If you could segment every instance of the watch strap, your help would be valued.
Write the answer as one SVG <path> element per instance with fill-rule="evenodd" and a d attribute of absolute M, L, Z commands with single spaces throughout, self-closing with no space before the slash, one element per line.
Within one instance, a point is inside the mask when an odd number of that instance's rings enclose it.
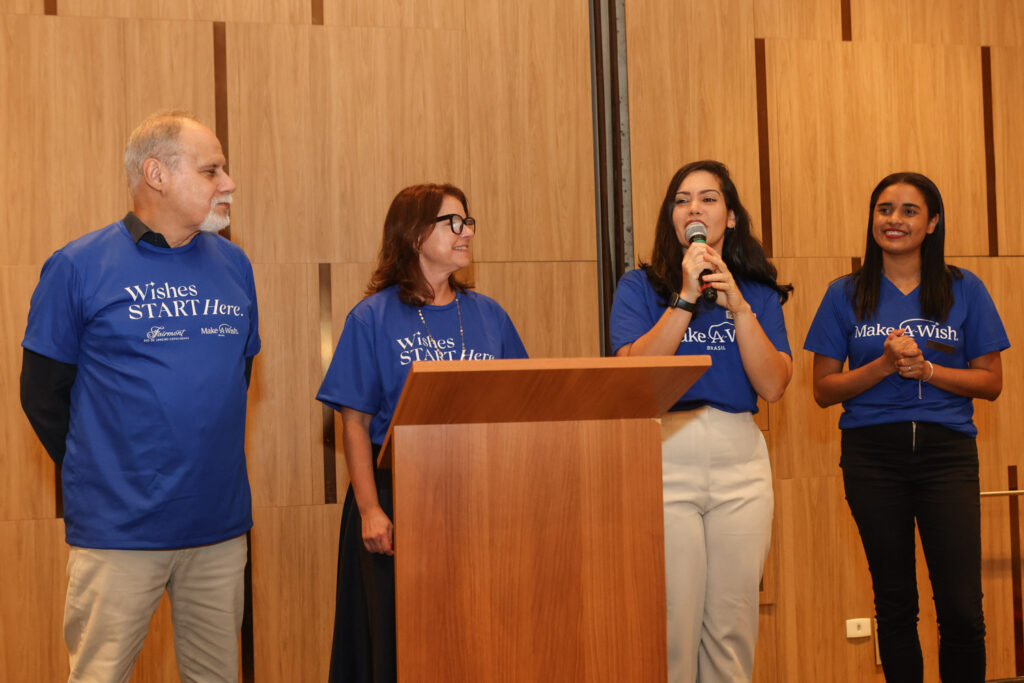
<path fill-rule="evenodd" d="M 670 307 L 678 308 L 694 314 L 699 308 L 698 302 L 690 302 L 683 299 L 676 293 L 670 303 Z"/>

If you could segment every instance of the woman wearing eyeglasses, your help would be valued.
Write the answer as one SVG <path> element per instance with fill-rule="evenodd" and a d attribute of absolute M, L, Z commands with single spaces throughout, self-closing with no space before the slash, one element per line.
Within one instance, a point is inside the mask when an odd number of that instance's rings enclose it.
<path fill-rule="evenodd" d="M 514 325 L 499 304 L 456 280 L 453 274 L 471 264 L 470 246 L 477 230 L 463 191 L 451 185 L 424 184 L 405 188 L 393 200 L 386 217 L 378 260 L 364 299 L 349 312 L 334 355 L 316 399 L 341 412 L 345 456 L 351 482 L 344 504 L 339 551 L 336 618 L 329 681 L 378 683 L 395 681 L 395 623 L 391 472 L 376 469 L 375 464 L 412 361 L 523 358 L 528 356 Z"/>

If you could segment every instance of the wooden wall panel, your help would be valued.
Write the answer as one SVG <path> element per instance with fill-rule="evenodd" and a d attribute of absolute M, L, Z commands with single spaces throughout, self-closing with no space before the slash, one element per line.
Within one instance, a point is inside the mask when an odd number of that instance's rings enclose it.
<path fill-rule="evenodd" d="M 330 661 L 336 589 L 336 572 L 341 513 L 339 504 L 293 507 L 259 508 L 254 511 L 254 528 L 252 533 L 254 653 L 258 681 L 274 682 L 326 680 Z"/>
<path fill-rule="evenodd" d="M 325 198 L 330 210 L 331 228 L 348 235 L 349 242 L 340 250 L 329 252 L 332 262 L 375 262 L 386 212 L 394 196 L 406 186 L 425 182 L 454 183 L 467 193 L 471 213 L 480 219 L 481 230 L 491 232 L 498 217 L 481 212 L 479 198 L 471 184 L 467 146 L 469 132 L 467 100 L 472 92 L 465 83 L 467 68 L 463 50 L 448 46 L 448 41 L 464 39 L 464 34 L 441 31 L 415 30 L 392 31 L 332 29 L 328 30 L 330 82 L 327 128 L 333 134 L 329 164 L 330 190 Z M 482 254 L 476 247 L 475 259 Z"/>
<path fill-rule="evenodd" d="M 999 247 L 999 255 L 1024 255 L 1024 173 L 1024 123 L 1019 113 L 1024 105 L 1024 47 L 993 47 L 991 53 L 993 124 Z M 1024 12 L 1024 3 L 1018 4 Z"/>
<path fill-rule="evenodd" d="M 317 261 L 309 256 L 318 246 L 325 261 L 332 250 L 330 236 L 344 234 L 328 223 L 324 200 L 331 190 L 325 175 L 329 135 L 323 115 L 324 102 L 315 102 L 313 96 L 324 97 L 326 80 L 322 67 L 326 58 L 322 30 L 306 26 L 231 25 L 226 30 L 226 51 L 231 173 L 238 186 L 233 212 L 232 235 L 254 262 L 285 263 Z"/>
<path fill-rule="evenodd" d="M 422 182 L 455 182 L 469 193 L 471 209 L 478 213 L 469 187 L 466 155 L 458 152 L 466 137 L 464 66 L 457 51 L 438 49 L 438 41 L 451 39 L 452 33 L 420 30 L 388 31 L 362 29 L 249 26 L 230 26 L 228 33 L 228 58 L 233 174 L 240 187 L 236 215 L 244 226 L 239 237 L 255 260 L 281 262 L 364 262 L 376 259 L 383 219 L 392 197 L 405 186 Z"/>
<path fill-rule="evenodd" d="M 247 428 L 247 457 L 254 507 L 323 503 L 323 481 L 321 413 L 313 398 L 321 377 L 319 349 L 319 303 L 316 266 L 305 264 L 272 264 L 256 263 L 254 267 L 260 310 L 260 331 L 263 347 L 254 364 L 249 396 Z"/>
<path fill-rule="evenodd" d="M 760 235 L 761 223 L 753 10 L 748 0 L 710 3 L 643 0 L 626 4 L 626 21 L 629 68 L 629 102 L 634 241 L 636 260 L 649 260 L 658 213 L 672 174 L 685 163 L 706 158 L 718 159 L 729 167 L 742 201 L 752 216 L 755 232 Z M 679 26 L 700 26 L 700 31 L 688 31 L 682 40 Z"/>
<path fill-rule="evenodd" d="M 470 123 L 470 136 L 452 150 L 461 157 L 468 155 L 471 163 L 474 212 L 483 219 L 488 238 L 478 246 L 477 261 L 509 261 L 594 260 L 596 253 L 594 175 L 589 52 L 588 8 L 586 2 L 475 0 L 466 5 L 466 44 L 462 52 L 469 71 L 465 103 Z"/>
<path fill-rule="evenodd" d="M 331 275 L 332 331 L 330 347 L 326 352 L 328 361 L 332 357 L 341 334 L 349 311 L 362 299 L 367 284 L 376 264 L 371 262 L 359 264 L 331 264 Z M 337 498 L 339 503 L 343 502 L 350 480 L 344 455 L 343 442 L 343 428 L 339 413 L 334 414 L 335 439 L 335 471 Z M 315 388 L 317 391 L 327 369 L 322 370 Z"/>
<path fill-rule="evenodd" d="M 771 165 L 775 256 L 862 256 L 870 192 L 880 179 L 893 171 L 914 170 L 930 176 L 943 191 L 948 219 L 947 254 L 988 254 L 980 54 L 977 48 L 950 46 L 818 43 L 774 40 L 767 43 L 768 110 Z"/>
<path fill-rule="evenodd" d="M 67 680 L 69 671 L 62 630 L 66 581 L 67 547 L 64 542 L 64 526 L 61 520 L 48 519 L 16 522 L 0 521 L 0 547 L 3 553 L 3 579 L 0 583 L 0 677 L 7 681 L 37 682 Z"/>
<path fill-rule="evenodd" d="M 420 0 L 416 2 L 405 2 L 399 0 L 323 0 L 324 25 L 360 26 L 400 28 L 430 28 L 462 31 L 465 27 L 465 0 Z M 447 44 L 453 49 L 463 49 L 466 35 L 452 36 L 447 37 L 453 42 Z"/>
<path fill-rule="evenodd" d="M 859 683 L 883 680 L 880 667 L 875 668 L 873 639 L 847 640 L 845 633 L 845 619 L 873 616 L 874 612 L 870 578 L 856 527 L 845 501 L 841 477 L 836 476 L 775 481 L 776 511 L 781 532 L 773 541 L 779 554 L 779 597 L 776 607 L 778 650 L 778 681 L 825 681 Z"/>
<path fill-rule="evenodd" d="M 1014 646 L 1014 614 L 1012 598 L 1011 541 L 1009 518 L 1009 504 L 1017 505 L 1019 512 L 1021 503 L 1019 498 L 983 498 L 981 503 L 982 523 L 982 561 L 983 601 L 986 625 L 987 679 L 1011 678 L 1015 675 Z M 991 453 L 980 452 L 982 490 L 1007 490 L 1007 471 L 1005 466 L 987 464 Z M 1004 444 L 1003 448 L 1010 453 L 1017 450 L 1008 444 Z"/>
<path fill-rule="evenodd" d="M 44 14 L 45 9 L 44 0 L 4 0 L 0 5 L 0 14 L 33 14 L 40 15 Z"/>
<path fill-rule="evenodd" d="M 776 630 L 778 621 L 775 617 L 776 607 L 769 605 L 761 605 L 759 614 L 758 636 L 757 640 L 753 673 L 753 683 L 779 683 L 777 667 L 777 653 L 779 646 Z"/>
<path fill-rule="evenodd" d="M 0 62 L 0 91 L 19 95 L 5 97 L 5 105 L 0 111 L 0 141 L 5 152 L 0 158 L 0 204 L 5 208 L 0 213 L 0 233 L 3 237 L 0 255 L 3 264 L 39 264 L 66 239 L 68 227 L 60 220 L 53 196 L 56 156 L 51 139 L 58 127 L 58 113 L 52 103 L 57 75 L 57 23 L 42 16 L 0 16 L 0 52 L 4 57 Z"/>
<path fill-rule="evenodd" d="M 183 108 L 192 112 L 210 129 L 215 129 L 216 121 L 214 98 L 214 58 L 212 26 L 207 22 L 129 20 L 121 22 L 124 33 L 124 83 L 120 91 L 125 100 L 125 126 L 118 150 L 121 154 L 131 130 L 152 113 L 166 109 Z M 124 194 L 126 203 L 129 195 L 125 188 Z"/>
<path fill-rule="evenodd" d="M 770 406 L 770 428 L 773 439 L 773 468 L 776 479 L 835 476 L 839 474 L 839 438 L 838 419 L 842 412 L 840 404 L 823 410 L 814 402 L 812 386 L 813 354 L 802 349 L 808 330 L 829 283 L 851 271 L 852 259 L 806 259 L 785 258 L 773 260 L 779 271 L 779 281 L 793 283 L 795 290 L 783 308 L 794 365 L 793 377 L 781 401 Z"/>
<path fill-rule="evenodd" d="M 592 262 L 572 262 L 568 263 L 487 263 L 477 265 L 474 272 L 477 290 L 498 301 L 509 314 L 532 358 L 592 356 L 600 356 L 598 310 L 596 304 L 596 264 Z"/>
<path fill-rule="evenodd" d="M 980 15 L 976 2 L 965 3 L 960 0 L 850 0 L 852 37 L 854 41 L 877 42 L 924 43 L 947 45 L 980 45 Z"/>
<path fill-rule="evenodd" d="M 168 595 L 165 592 L 151 620 L 144 644 L 135 665 L 131 678 L 131 683 L 163 683 L 170 681 L 179 680 L 174 644 L 170 602 Z"/>
<path fill-rule="evenodd" d="M 981 44 L 995 46 L 1024 46 L 1024 5 L 1018 0 L 979 0 Z"/>
<path fill-rule="evenodd" d="M 753 0 L 755 35 L 759 38 L 789 38 L 839 41 L 842 37 L 841 0 Z"/>
<path fill-rule="evenodd" d="M 0 260 L 12 264 L 38 264 L 69 240 L 120 219 L 129 207 L 122 158 L 127 135 L 150 112 L 171 106 L 191 108 L 213 125 L 212 31 L 209 26 L 182 23 L 124 22 L 118 20 L 5 16 L 0 18 L 0 52 L 14 57 L 0 62 L 0 84 L 6 92 L 18 92 L 1 114 L 0 136 L 7 152 L 0 163 L 1 199 L 6 209 L 0 216 L 0 229 L 6 237 Z M 173 63 L 164 59 L 166 54 L 176 54 Z"/>
<path fill-rule="evenodd" d="M 1006 486 L 1005 474 L 1007 465 L 1019 465 L 1024 476 L 1024 455 L 1011 445 L 1024 442 L 1024 428 L 1020 416 L 1024 402 L 1024 366 L 1019 359 L 1019 347 L 1024 341 L 1024 312 L 1020 307 L 1017 295 L 1021 258 L 957 258 L 950 261 L 976 273 L 985 284 L 996 305 L 1007 331 L 1012 348 L 1002 354 L 1003 374 L 1003 392 L 995 402 L 975 399 L 975 422 L 979 429 L 978 442 L 979 454 L 984 464 L 994 468 L 993 472 L 1001 471 L 996 480 L 982 480 L 983 490 L 1003 490 Z"/>
<path fill-rule="evenodd" d="M 53 107 L 58 117 L 56 127 L 46 135 L 53 150 L 53 166 L 49 189 L 60 188 L 52 197 L 57 210 L 55 219 L 66 227 L 68 240 L 121 219 L 126 211 L 125 184 L 122 159 L 127 135 L 133 125 L 126 122 L 124 102 L 124 39 L 123 24 L 117 20 L 62 18 L 57 23 L 54 89 L 46 106 Z"/>
<path fill-rule="evenodd" d="M 364 298 L 365 290 L 371 275 L 376 267 L 376 263 L 366 263 L 340 264 L 331 264 L 333 336 L 331 354 L 343 329 L 346 317 L 351 309 Z M 380 222 L 383 223 L 383 215 Z"/>
<path fill-rule="evenodd" d="M 23 413 L 20 402 L 20 377 L 23 351 L 21 344 L 25 329 L 31 294 L 37 283 L 39 268 L 30 266 L 2 266 L 0 270 L 0 309 L 3 313 L 3 323 L 0 335 L 0 384 L 4 389 L 0 394 L 0 446 L 4 455 L 4 476 L 0 478 L 0 520 L 35 519 L 46 519 L 55 517 L 55 466 L 43 448 Z"/>
<path fill-rule="evenodd" d="M 58 11 L 61 16 L 85 16 L 162 19 L 307 24 L 311 22 L 311 0 L 59 0 Z"/>

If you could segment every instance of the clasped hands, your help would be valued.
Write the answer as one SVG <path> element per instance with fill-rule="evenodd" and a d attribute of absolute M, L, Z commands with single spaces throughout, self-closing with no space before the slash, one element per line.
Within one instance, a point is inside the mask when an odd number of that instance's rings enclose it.
<path fill-rule="evenodd" d="M 909 335 L 905 329 L 899 328 L 890 332 L 884 343 L 884 355 L 892 368 L 894 373 L 898 373 L 901 378 L 923 381 L 930 379 L 932 372 L 929 361 L 925 360 L 922 352 L 913 337 Z"/>

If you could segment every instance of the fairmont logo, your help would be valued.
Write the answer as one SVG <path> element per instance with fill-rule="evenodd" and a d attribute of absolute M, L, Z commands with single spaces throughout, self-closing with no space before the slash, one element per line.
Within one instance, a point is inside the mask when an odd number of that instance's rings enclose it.
<path fill-rule="evenodd" d="M 168 331 L 163 327 L 153 326 L 146 334 L 145 342 L 180 341 L 188 340 L 190 338 L 185 335 L 186 329 L 174 330 Z"/>
<path fill-rule="evenodd" d="M 222 324 L 216 327 L 201 327 L 201 334 L 206 335 L 215 335 L 223 338 L 226 335 L 238 335 L 239 333 L 238 329 L 227 324 Z"/>

